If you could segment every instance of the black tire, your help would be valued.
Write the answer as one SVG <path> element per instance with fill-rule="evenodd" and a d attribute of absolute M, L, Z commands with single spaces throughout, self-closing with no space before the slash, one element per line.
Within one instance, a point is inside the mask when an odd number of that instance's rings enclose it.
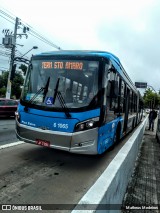
<path fill-rule="evenodd" d="M 135 118 L 132 123 L 132 131 L 135 127 Z"/>
<path fill-rule="evenodd" d="M 120 128 L 121 130 L 120 125 L 119 123 L 116 130 L 116 133 L 114 137 L 114 145 L 118 143 L 119 143 L 120 139 Z"/>

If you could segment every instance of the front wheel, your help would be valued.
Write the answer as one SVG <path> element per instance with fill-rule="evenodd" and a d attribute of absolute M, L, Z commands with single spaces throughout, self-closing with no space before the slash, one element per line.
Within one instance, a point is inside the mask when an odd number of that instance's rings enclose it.
<path fill-rule="evenodd" d="M 113 139 L 113 143 L 109 148 L 110 152 L 111 151 L 115 148 L 115 146 L 120 140 L 120 131 L 118 129 L 117 127 L 117 129 Z"/>

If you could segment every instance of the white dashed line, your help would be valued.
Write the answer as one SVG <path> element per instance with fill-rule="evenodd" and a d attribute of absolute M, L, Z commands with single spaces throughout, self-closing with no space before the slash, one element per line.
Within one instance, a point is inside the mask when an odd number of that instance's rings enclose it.
<path fill-rule="evenodd" d="M 16 142 L 15 142 L 7 144 L 0 146 L 0 150 L 3 149 L 7 148 L 18 145 L 25 143 L 22 141 L 18 141 Z"/>

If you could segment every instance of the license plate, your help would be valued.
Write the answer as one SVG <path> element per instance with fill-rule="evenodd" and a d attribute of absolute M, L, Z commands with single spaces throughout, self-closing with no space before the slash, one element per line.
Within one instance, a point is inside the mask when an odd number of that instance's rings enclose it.
<path fill-rule="evenodd" d="M 36 139 L 36 144 L 42 146 L 46 147 L 50 147 L 50 142 L 48 141 L 43 140 L 39 139 Z"/>

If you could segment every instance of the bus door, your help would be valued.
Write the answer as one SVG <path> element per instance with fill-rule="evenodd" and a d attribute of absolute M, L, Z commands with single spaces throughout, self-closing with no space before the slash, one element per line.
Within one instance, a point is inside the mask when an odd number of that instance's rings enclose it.
<path fill-rule="evenodd" d="M 130 99 L 129 101 L 130 97 L 130 90 L 127 86 L 126 90 L 126 94 L 125 105 L 125 109 L 124 114 L 125 112 L 124 119 L 124 124 L 123 133 L 127 133 L 128 118 L 129 110 L 129 103 Z"/>

